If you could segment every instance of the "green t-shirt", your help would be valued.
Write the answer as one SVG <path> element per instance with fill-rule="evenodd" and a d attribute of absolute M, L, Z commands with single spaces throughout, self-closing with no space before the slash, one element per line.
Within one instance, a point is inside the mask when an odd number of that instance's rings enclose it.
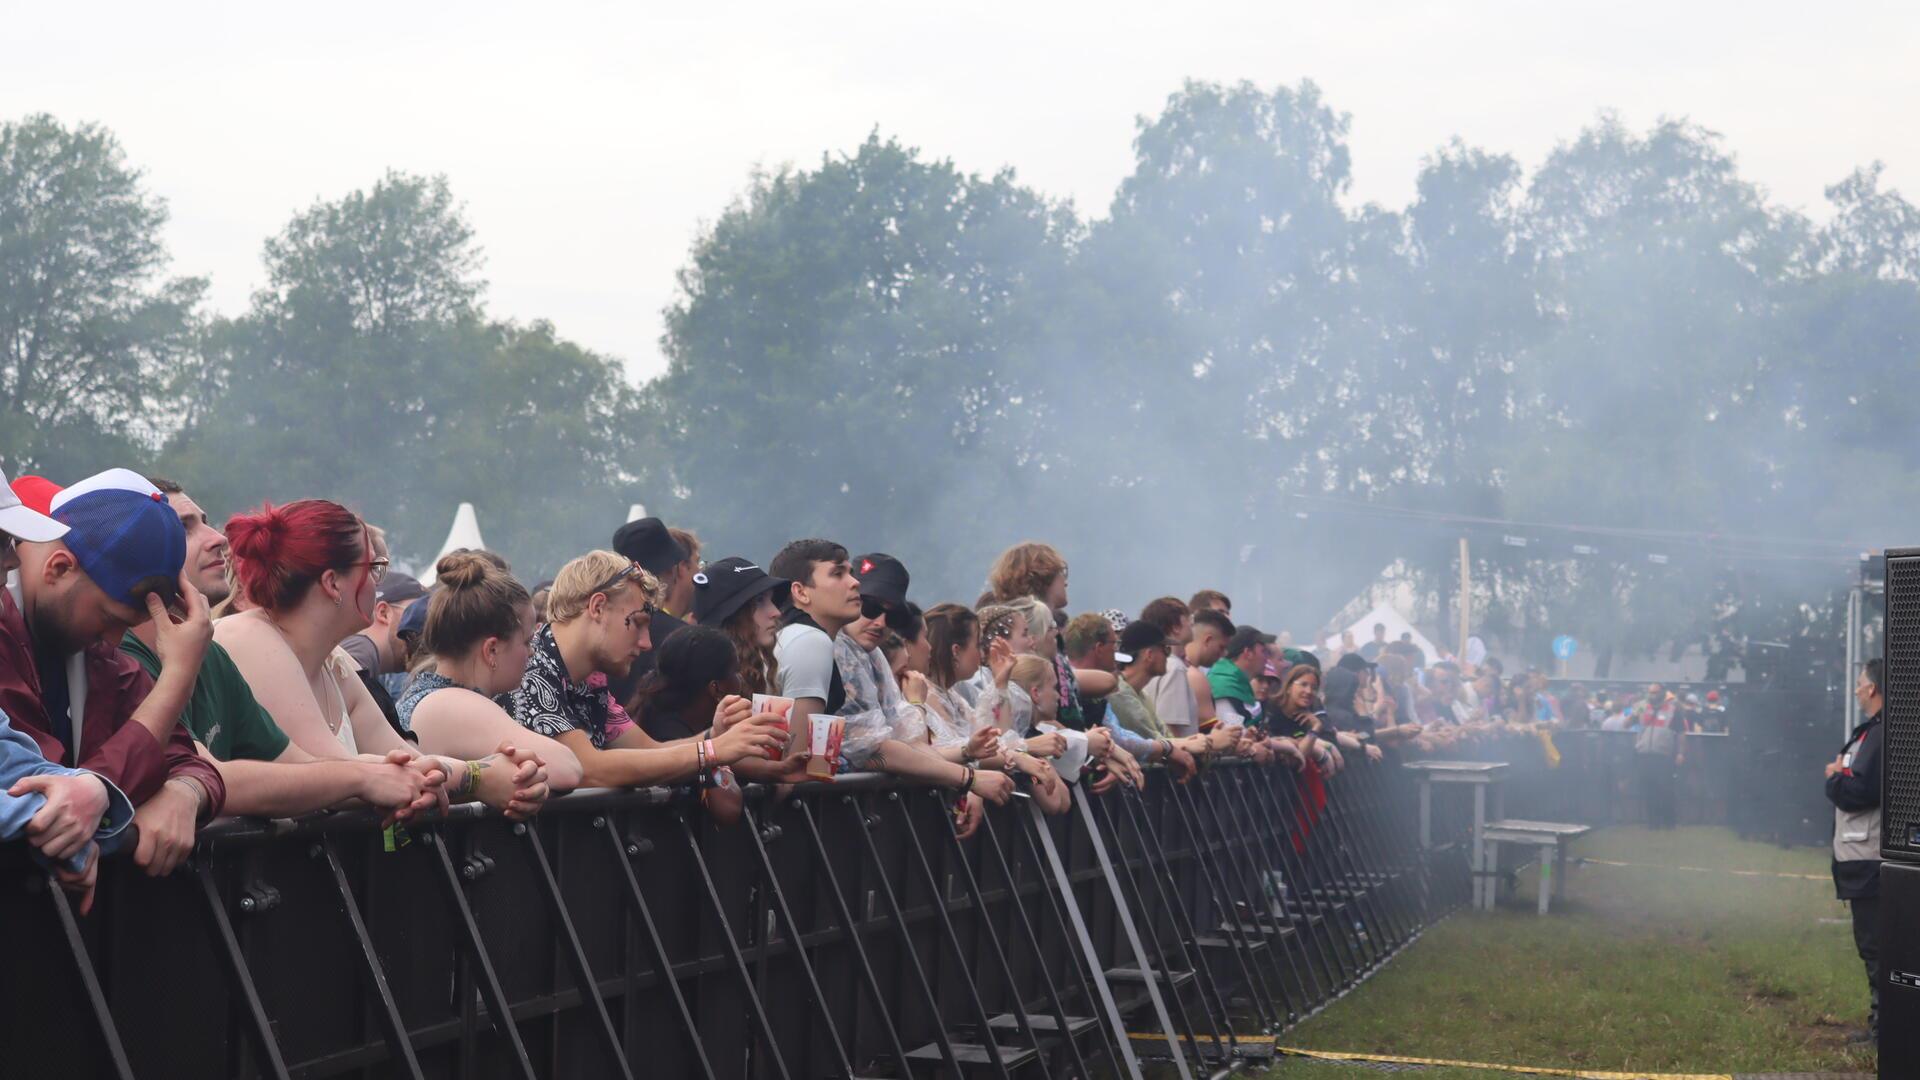
<path fill-rule="evenodd" d="M 1122 678 L 1114 692 L 1105 699 L 1109 708 L 1119 723 L 1134 734 L 1151 739 L 1166 739 L 1171 737 L 1171 733 L 1159 718 L 1152 701 L 1143 696 Z"/>
<path fill-rule="evenodd" d="M 191 696 L 180 718 L 192 735 L 220 761 L 237 759 L 270 761 L 279 758 L 291 741 L 256 699 L 228 653 L 218 643 L 209 643 Z M 135 659 L 152 676 L 158 678 L 162 666 L 158 656 L 129 631 L 122 639 L 121 650 Z"/>
<path fill-rule="evenodd" d="M 1210 668 L 1208 673 L 1210 687 L 1215 698 L 1229 698 L 1248 706 L 1254 705 L 1256 700 L 1249 677 L 1233 662 L 1223 657 Z"/>

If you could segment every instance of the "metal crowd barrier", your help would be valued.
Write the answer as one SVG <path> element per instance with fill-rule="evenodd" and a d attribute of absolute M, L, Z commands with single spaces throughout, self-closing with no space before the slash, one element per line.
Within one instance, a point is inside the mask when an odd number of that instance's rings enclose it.
<path fill-rule="evenodd" d="M 6 1029 L 0 1072 L 15 1077 L 691 1077 L 720 1078 L 1213 1075 L 1266 1062 L 1275 1035 L 1351 989 L 1467 896 L 1464 864 L 1428 863 L 1418 846 L 1414 786 L 1396 765 L 1349 755 L 1350 769 L 1322 785 L 1282 769 L 1217 763 L 1182 785 L 1156 769 L 1145 792 L 1076 790 L 1070 813 L 1046 818 L 1025 798 L 991 810 L 974 838 L 955 839 L 950 796 L 864 774 L 798 789 L 790 799 L 752 788 L 741 825 L 718 829 L 684 790 L 586 791 L 555 799 L 530 826 L 460 807 L 444 819 L 388 835 L 365 813 L 332 813 L 294 821 L 222 821 L 206 829 L 191 861 L 168 879 L 150 879 L 120 858 L 103 867 L 96 910 L 85 919 L 16 844 L 0 851 L 0 913 L 13 957 L 0 999 Z"/>

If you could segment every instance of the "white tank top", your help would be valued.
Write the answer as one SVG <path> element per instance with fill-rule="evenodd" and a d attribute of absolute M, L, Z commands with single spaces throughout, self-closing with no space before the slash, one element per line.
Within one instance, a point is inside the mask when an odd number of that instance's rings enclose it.
<path fill-rule="evenodd" d="M 359 752 L 344 694 L 340 686 L 342 679 L 357 678 L 356 669 L 350 656 L 337 647 L 323 664 L 322 673 L 329 693 L 320 704 L 328 726 L 349 756 L 357 756 Z"/>

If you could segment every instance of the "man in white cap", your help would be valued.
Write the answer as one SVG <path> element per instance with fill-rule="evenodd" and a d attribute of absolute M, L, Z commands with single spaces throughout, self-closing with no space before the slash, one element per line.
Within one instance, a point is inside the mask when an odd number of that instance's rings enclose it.
<path fill-rule="evenodd" d="M 113 469 L 64 489 L 39 477 L 20 477 L 9 487 L 22 502 L 68 528 L 63 536 L 18 543 L 19 574 L 0 598 L 0 707 L 50 760 L 95 771 L 118 786 L 137 807 L 135 862 L 155 876 L 170 873 L 191 851 L 197 826 L 220 811 L 226 788 L 216 767 L 197 753 L 191 736 L 177 721 L 190 696 L 212 631 L 205 599 L 182 575 L 186 552 L 185 530 L 160 491 L 131 470 Z M 125 631 L 152 618 L 157 623 L 156 650 L 167 664 L 159 679 L 151 678 L 117 647 Z M 181 616 L 169 617 L 166 606 L 177 598 Z"/>

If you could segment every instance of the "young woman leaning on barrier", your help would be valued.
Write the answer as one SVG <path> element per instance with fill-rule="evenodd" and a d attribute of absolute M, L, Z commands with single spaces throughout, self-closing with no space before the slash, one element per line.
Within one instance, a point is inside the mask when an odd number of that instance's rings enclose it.
<path fill-rule="evenodd" d="M 637 564 L 611 551 L 594 551 L 569 561 L 556 576 L 547 608 L 551 620 L 535 633 L 525 674 L 512 699 L 514 720 L 525 728 L 557 740 L 579 758 L 586 787 L 621 787 L 675 784 L 778 751 L 786 744 L 785 720 L 772 714 L 752 715 L 748 699 L 730 695 L 715 706 L 706 729 L 697 737 L 665 742 L 650 736 L 613 701 L 607 682 L 625 676 L 638 656 L 652 647 L 648 627 L 659 588 L 657 581 Z"/>
<path fill-rule="evenodd" d="M 1033 799 L 1048 814 L 1064 814 L 1071 805 L 1071 795 L 1048 759 L 1061 759 L 1069 750 L 1069 735 L 1058 726 L 1058 694 L 1053 661 L 1042 655 L 1026 654 L 1015 658 L 1009 677 L 1011 682 L 1026 689 L 1033 703 L 1032 724 L 1027 732 L 1010 731 L 1002 741 L 1015 740 L 1005 748 L 1010 752 L 1012 766 L 1031 777 Z M 1077 775 L 1077 761 L 1073 770 Z"/>
<path fill-rule="evenodd" d="M 487 748 L 509 743 L 534 752 L 546 766 L 549 788 L 563 793 L 581 786 L 584 772 L 576 755 L 559 742 L 519 726 L 494 699 L 520 687 L 537 627 L 530 593 L 510 573 L 479 552 L 458 552 L 442 557 L 436 565 L 437 587 L 428 599 L 421 648 L 433 663 L 417 671 L 395 707 L 403 724 L 418 738 L 422 750 L 462 759 L 486 754 Z"/>
<path fill-rule="evenodd" d="M 696 624 L 676 632 L 659 648 L 655 667 L 636 691 L 645 729 L 662 738 L 687 739 L 699 737 L 729 700 L 739 701 L 745 689 L 735 643 L 722 631 Z M 784 783 L 804 781 L 807 758 L 746 757 L 731 767 L 718 768 L 703 786 L 702 801 L 711 816 L 720 824 L 731 825 L 741 818 L 742 794 L 738 780 Z"/>
<path fill-rule="evenodd" d="M 1306 760 L 1316 760 L 1325 768 L 1332 764 L 1331 751 L 1316 737 L 1313 711 L 1319 687 L 1319 670 L 1308 664 L 1294 664 L 1287 669 L 1275 696 L 1263 704 L 1261 719 L 1268 736 L 1268 745 L 1278 755 L 1286 755 L 1295 769 L 1303 768 Z"/>
<path fill-rule="evenodd" d="M 249 610 L 215 621 L 214 636 L 231 656 L 259 702 L 297 745 L 317 758 L 413 756 L 416 751 L 390 726 L 338 643 L 372 624 L 376 585 L 387 565 L 375 555 L 364 522 L 343 506 L 326 500 L 302 500 L 232 517 L 225 530 Z M 430 755 L 412 759 L 417 768 L 441 773 L 448 796 L 455 801 L 477 800 L 520 819 L 539 811 L 548 794 L 545 764 L 526 746 L 504 741 L 488 753 L 469 760 Z"/>
<path fill-rule="evenodd" d="M 768 574 L 749 560 L 738 556 L 724 558 L 708 565 L 693 577 L 694 595 L 692 613 L 697 624 L 722 630 L 733 643 L 738 657 L 741 686 L 744 693 L 779 695 L 779 672 L 774 650 L 779 624 L 779 606 L 789 595 L 790 581 Z"/>
<path fill-rule="evenodd" d="M 983 670 L 979 620 L 973 611 L 956 603 L 940 603 L 924 615 L 931 650 L 925 675 L 930 737 L 935 750 L 951 760 L 974 761 L 992 756 L 996 751 L 999 732 L 1009 726 L 1008 688 L 1015 653 L 1004 639 L 994 641 L 985 668 L 989 673 L 982 689 L 975 675 Z M 956 689 L 974 679 L 974 697 L 966 697 Z"/>

